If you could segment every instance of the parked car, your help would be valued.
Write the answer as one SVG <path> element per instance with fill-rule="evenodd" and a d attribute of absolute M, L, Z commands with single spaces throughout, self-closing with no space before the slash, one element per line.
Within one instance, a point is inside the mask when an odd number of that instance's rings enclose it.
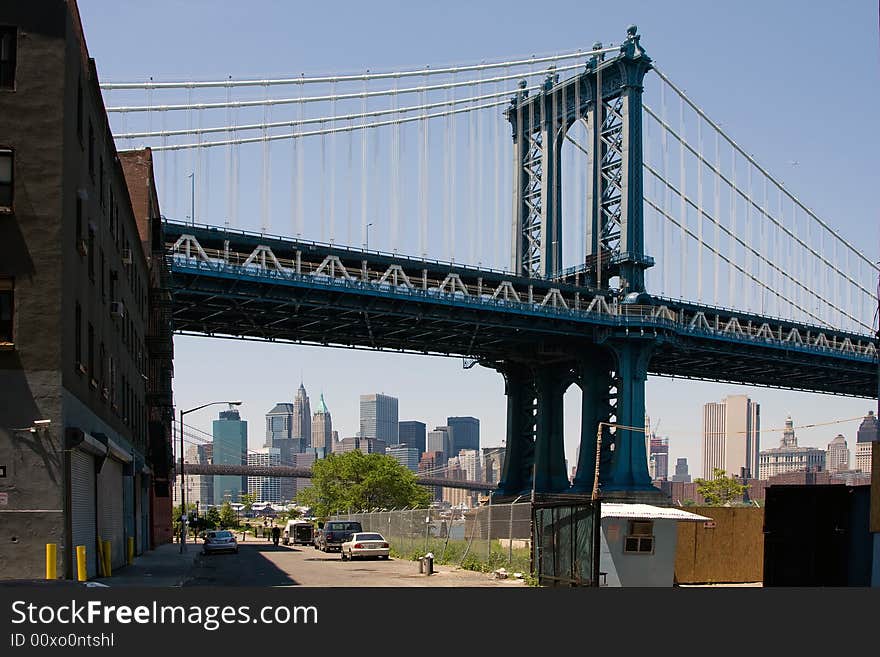
<path fill-rule="evenodd" d="M 216 552 L 230 551 L 236 553 L 239 551 L 236 539 L 232 532 L 228 530 L 213 530 L 206 533 L 203 546 L 203 553 L 208 554 Z"/>
<path fill-rule="evenodd" d="M 314 526 L 312 522 L 303 520 L 289 520 L 282 534 L 282 541 L 284 545 L 309 545 L 313 544 L 314 538 Z"/>
<path fill-rule="evenodd" d="M 327 521 L 318 536 L 317 540 L 320 544 L 316 543 L 317 548 L 325 552 L 329 552 L 339 550 L 342 544 L 350 538 L 353 533 L 363 531 L 361 523 L 356 521 Z"/>
<path fill-rule="evenodd" d="M 381 559 L 388 559 L 390 554 L 390 545 L 380 533 L 374 532 L 354 532 L 350 539 L 342 544 L 340 550 L 342 560 L 350 560 L 361 557 L 366 558 L 373 557 Z"/>

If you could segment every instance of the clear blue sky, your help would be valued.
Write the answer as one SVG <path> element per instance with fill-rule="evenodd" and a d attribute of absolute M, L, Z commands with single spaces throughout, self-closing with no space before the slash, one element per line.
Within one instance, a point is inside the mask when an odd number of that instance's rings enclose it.
<path fill-rule="evenodd" d="M 144 3 L 79 0 L 87 41 L 102 80 L 240 78 L 395 69 L 492 60 L 588 48 L 595 40 L 620 43 L 627 25 L 636 22 L 649 55 L 752 155 L 849 240 L 856 242 L 875 261 L 878 257 L 877 167 L 878 47 L 878 6 L 874 0 L 839 3 L 742 2 L 557 2 L 545 5 L 540 19 L 534 2 L 354 3 L 155 1 Z M 341 437 L 358 430 L 358 394 L 381 391 L 400 398 L 400 419 L 418 419 L 432 426 L 444 423 L 447 415 L 473 415 L 481 419 L 483 446 L 499 445 L 504 435 L 504 398 L 501 377 L 479 368 L 463 371 L 459 360 L 298 346 L 178 337 L 175 341 L 175 400 L 185 409 L 214 399 L 241 398 L 253 448 L 262 444 L 265 414 L 277 401 L 290 401 L 302 377 L 315 405 L 322 390 Z M 773 390 L 653 378 L 648 382 L 648 412 L 670 440 L 670 465 L 680 456 L 688 457 L 692 474 L 700 475 L 701 404 L 744 390 L 762 405 L 764 428 L 780 427 L 789 412 L 797 425 L 863 415 L 875 402 Z M 797 432 L 801 443 L 823 447 L 840 431 L 854 445 L 857 422 Z M 578 430 L 577 403 L 570 393 L 566 407 L 566 453 L 573 466 Z M 190 415 L 193 424 L 209 430 L 217 408 Z M 776 446 L 779 433 L 764 433 L 762 446 Z"/>

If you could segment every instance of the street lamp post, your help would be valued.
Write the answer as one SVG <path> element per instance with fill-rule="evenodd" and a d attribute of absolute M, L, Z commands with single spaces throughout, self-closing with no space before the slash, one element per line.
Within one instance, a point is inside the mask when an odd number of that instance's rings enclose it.
<path fill-rule="evenodd" d="M 180 467 L 179 471 L 180 477 L 181 507 L 181 518 L 180 553 L 186 552 L 186 499 L 184 469 L 184 415 L 213 405 L 222 404 L 228 404 L 231 406 L 236 406 L 241 405 L 242 401 L 215 401 L 186 410 L 181 410 L 179 414 L 180 416 L 179 426 L 180 438 Z"/>
<path fill-rule="evenodd" d="M 370 223 L 366 224 L 365 231 L 366 231 L 366 235 L 365 250 L 369 251 L 369 228 L 374 225 L 371 221 Z"/>

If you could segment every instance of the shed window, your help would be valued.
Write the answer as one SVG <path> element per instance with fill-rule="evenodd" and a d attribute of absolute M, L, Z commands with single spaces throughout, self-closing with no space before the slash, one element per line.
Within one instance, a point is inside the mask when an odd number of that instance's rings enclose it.
<path fill-rule="evenodd" d="M 653 554 L 654 550 L 653 521 L 638 521 L 634 520 L 629 522 L 629 532 L 624 541 L 624 552 L 631 554 Z"/>
<path fill-rule="evenodd" d="M 13 332 L 14 290 L 13 279 L 9 278 L 0 277 L 0 345 L 14 345 Z"/>

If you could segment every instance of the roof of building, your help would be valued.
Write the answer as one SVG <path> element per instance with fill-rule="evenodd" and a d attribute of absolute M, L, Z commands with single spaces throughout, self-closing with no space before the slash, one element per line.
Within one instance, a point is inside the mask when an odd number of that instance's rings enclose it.
<path fill-rule="evenodd" d="M 652 520 L 657 519 L 670 519 L 682 521 L 691 521 L 695 522 L 711 520 L 711 518 L 703 516 L 671 507 L 659 507 L 646 504 L 608 503 L 602 502 L 601 507 L 601 518 L 624 518 Z"/>
<path fill-rule="evenodd" d="M 266 415 L 281 414 L 292 414 L 295 406 L 291 403 L 277 403 Z"/>
<path fill-rule="evenodd" d="M 320 399 L 318 409 L 315 414 L 328 414 L 329 412 L 326 405 L 323 397 L 323 393 L 320 393 Z"/>

